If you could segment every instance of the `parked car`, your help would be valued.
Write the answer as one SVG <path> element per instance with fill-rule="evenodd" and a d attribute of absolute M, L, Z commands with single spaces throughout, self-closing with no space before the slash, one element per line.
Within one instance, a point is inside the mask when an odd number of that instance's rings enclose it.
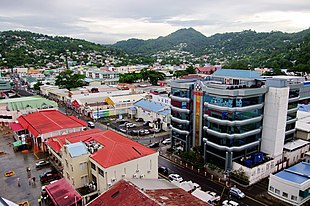
<path fill-rule="evenodd" d="M 153 143 L 152 143 L 147 147 L 151 148 L 155 148 L 159 147 L 159 142 L 155 142 Z"/>
<path fill-rule="evenodd" d="M 128 123 L 126 120 L 125 122 L 119 125 L 121 127 L 126 127 Z"/>
<path fill-rule="evenodd" d="M 158 173 L 159 173 L 165 176 L 168 176 L 168 168 L 166 167 L 159 167 L 158 169 Z"/>
<path fill-rule="evenodd" d="M 130 135 L 137 136 L 139 132 L 138 130 L 137 130 L 131 130 L 128 132 Z"/>
<path fill-rule="evenodd" d="M 144 122 L 143 118 L 138 118 L 134 120 L 137 122 Z"/>
<path fill-rule="evenodd" d="M 229 195 L 230 193 L 231 195 L 236 197 L 240 199 L 245 197 L 245 194 L 239 189 L 235 187 L 231 187 L 229 191 Z"/>
<path fill-rule="evenodd" d="M 232 200 L 224 200 L 222 203 L 223 206 L 239 206 L 239 203 L 236 202 Z"/>
<path fill-rule="evenodd" d="M 122 128 L 119 129 L 119 130 L 124 133 L 127 133 L 127 130 Z"/>
<path fill-rule="evenodd" d="M 220 201 L 221 197 L 216 193 L 212 191 L 207 191 L 205 192 L 214 198 L 213 201 Z"/>
<path fill-rule="evenodd" d="M 145 129 L 144 132 L 146 135 L 151 133 L 148 131 L 150 130 Z"/>
<path fill-rule="evenodd" d="M 50 162 L 45 160 L 41 160 L 41 161 L 35 163 L 36 167 L 36 168 L 40 168 L 45 166 L 50 165 Z"/>
<path fill-rule="evenodd" d="M 137 125 L 133 123 L 128 123 L 127 122 L 126 127 L 131 128 L 135 127 Z"/>
<path fill-rule="evenodd" d="M 168 138 L 162 141 L 162 142 L 164 145 L 171 144 L 171 140 L 172 139 Z"/>
<path fill-rule="evenodd" d="M 88 121 L 88 123 L 87 123 L 89 128 L 95 128 L 95 126 L 94 122 Z"/>
<path fill-rule="evenodd" d="M 151 121 L 145 121 L 143 124 L 143 126 L 148 126 L 150 122 Z"/>
<path fill-rule="evenodd" d="M 178 182 L 182 182 L 183 180 L 183 179 L 180 175 L 176 174 L 170 174 L 168 177 L 170 181 L 174 181 L 173 180 Z"/>
<path fill-rule="evenodd" d="M 52 170 L 48 171 L 44 173 L 39 176 L 40 178 L 41 183 L 44 183 L 52 181 L 60 178 L 60 177 L 59 173 L 55 170 Z"/>

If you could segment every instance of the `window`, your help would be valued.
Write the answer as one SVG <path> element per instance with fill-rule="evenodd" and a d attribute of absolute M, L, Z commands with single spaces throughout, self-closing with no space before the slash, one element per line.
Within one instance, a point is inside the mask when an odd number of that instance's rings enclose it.
<path fill-rule="evenodd" d="M 275 193 L 278 194 L 280 194 L 280 190 L 276 189 L 275 188 Z"/>
<path fill-rule="evenodd" d="M 86 175 L 87 176 L 82 176 L 81 179 L 81 184 L 83 185 L 87 185 L 88 183 L 88 176 Z"/>
<path fill-rule="evenodd" d="M 297 201 L 297 196 L 291 195 L 291 200 Z"/>
<path fill-rule="evenodd" d="M 270 186 L 269 190 L 273 192 L 274 192 L 274 187 Z"/>
<path fill-rule="evenodd" d="M 95 164 L 91 162 L 91 168 L 95 170 L 96 170 L 96 168 Z"/>
<path fill-rule="evenodd" d="M 87 162 L 84 162 L 79 164 L 80 168 L 80 171 L 85 171 L 87 167 Z"/>
<path fill-rule="evenodd" d="M 282 195 L 283 197 L 288 198 L 288 194 L 285 192 L 283 192 Z"/>
<path fill-rule="evenodd" d="M 99 168 L 98 167 L 99 174 L 103 177 L 104 177 L 104 171 Z"/>

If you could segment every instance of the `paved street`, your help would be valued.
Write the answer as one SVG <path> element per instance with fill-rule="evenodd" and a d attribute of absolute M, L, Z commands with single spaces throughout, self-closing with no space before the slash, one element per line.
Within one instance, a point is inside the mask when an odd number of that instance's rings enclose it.
<path fill-rule="evenodd" d="M 39 180 L 39 175 L 49 169 L 47 168 L 43 168 L 38 171 L 35 167 L 35 162 L 37 160 L 34 154 L 29 152 L 29 153 L 14 152 L 12 146 L 9 144 L 13 142 L 12 136 L 0 136 L 0 151 L 3 151 L 7 154 L 0 155 L 0 185 L 1 183 L 0 191 L 0 195 L 5 198 L 17 203 L 27 200 L 29 201 L 31 205 L 38 205 L 37 200 L 40 194 L 41 188 L 41 184 Z M 31 176 L 34 176 L 36 179 L 36 185 L 29 185 L 26 169 L 27 167 L 31 167 Z M 14 170 L 15 175 L 11 177 L 5 177 L 3 173 L 9 170 Z M 20 187 L 18 187 L 17 178 L 20 178 Z"/>

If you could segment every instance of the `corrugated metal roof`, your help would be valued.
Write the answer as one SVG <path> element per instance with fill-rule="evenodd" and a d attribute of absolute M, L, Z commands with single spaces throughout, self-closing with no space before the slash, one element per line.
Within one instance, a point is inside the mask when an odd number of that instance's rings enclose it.
<path fill-rule="evenodd" d="M 228 69 L 220 69 L 215 72 L 214 72 L 213 76 L 230 77 L 240 78 L 249 79 L 253 79 L 260 78 L 260 76 L 258 72 L 250 70 L 246 70 Z"/>
<path fill-rule="evenodd" d="M 170 108 L 163 104 L 156 102 L 144 99 L 142 99 L 134 103 L 134 106 L 140 107 L 146 110 L 150 111 L 164 115 L 170 114 Z"/>
<path fill-rule="evenodd" d="M 84 143 L 80 142 L 76 142 L 78 143 L 69 144 L 67 145 L 68 151 L 71 157 L 75 157 L 83 155 L 88 153 L 87 149 Z"/>
<path fill-rule="evenodd" d="M 39 96 L 32 96 L 28 97 L 24 97 L 8 99 L 0 100 L 0 105 L 7 104 L 8 107 L 10 111 L 14 111 L 28 109 L 28 108 L 37 109 L 44 109 L 51 108 L 51 107 L 55 108 L 58 106 L 56 102 L 43 98 Z"/>
<path fill-rule="evenodd" d="M 297 164 L 274 175 L 285 180 L 295 183 L 299 184 L 303 184 L 305 182 L 310 180 L 310 164 L 305 162 L 301 162 Z"/>

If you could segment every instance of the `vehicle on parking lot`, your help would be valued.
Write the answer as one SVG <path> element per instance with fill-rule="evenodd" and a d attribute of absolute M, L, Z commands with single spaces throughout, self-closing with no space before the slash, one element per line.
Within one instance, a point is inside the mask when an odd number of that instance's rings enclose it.
<path fill-rule="evenodd" d="M 159 142 L 156 142 L 152 143 L 149 145 L 147 146 L 150 148 L 155 148 L 159 147 Z"/>
<path fill-rule="evenodd" d="M 168 168 L 166 167 L 159 167 L 158 169 L 158 173 L 159 173 L 165 176 L 168 176 Z"/>
<path fill-rule="evenodd" d="M 137 125 L 133 123 L 128 123 L 127 122 L 126 127 L 131 128 L 135 127 Z"/>
<path fill-rule="evenodd" d="M 143 118 L 138 118 L 134 120 L 136 121 L 134 122 L 144 122 Z"/>
<path fill-rule="evenodd" d="M 239 203 L 236 202 L 232 200 L 224 200 L 222 203 L 223 206 L 239 206 Z"/>
<path fill-rule="evenodd" d="M 124 133 L 127 133 L 127 130 L 122 128 L 119 129 L 119 130 Z"/>
<path fill-rule="evenodd" d="M 211 191 L 207 191 L 205 192 L 214 198 L 213 201 L 220 201 L 221 197 L 215 192 Z"/>
<path fill-rule="evenodd" d="M 40 178 L 41 183 L 44 183 L 59 179 L 60 177 L 59 173 L 55 170 L 50 170 L 44 173 L 39 176 Z"/>
<path fill-rule="evenodd" d="M 235 187 L 231 187 L 229 190 L 229 194 L 231 194 L 231 195 L 236 197 L 240 199 L 245 197 L 245 194 L 239 189 Z"/>
<path fill-rule="evenodd" d="M 39 161 L 35 163 L 36 167 L 36 168 L 40 168 L 45 166 L 50 165 L 50 162 L 45 160 L 40 160 L 42 161 Z"/>
<path fill-rule="evenodd" d="M 168 177 L 170 181 L 174 181 L 173 180 L 178 182 L 182 182 L 183 180 L 183 178 L 178 174 L 170 174 Z"/>
<path fill-rule="evenodd" d="M 136 136 L 140 133 L 139 132 L 138 130 L 130 130 L 128 133 L 131 135 Z"/>
<path fill-rule="evenodd" d="M 127 127 L 125 126 L 129 123 L 126 121 L 118 126 L 123 127 Z"/>
<path fill-rule="evenodd" d="M 95 128 L 95 126 L 94 122 L 88 121 L 88 123 L 87 123 L 89 128 Z"/>
<path fill-rule="evenodd" d="M 171 140 L 172 139 L 168 138 L 162 141 L 162 142 L 164 145 L 171 144 Z"/>
<path fill-rule="evenodd" d="M 143 126 L 148 126 L 150 122 L 151 121 L 145 121 L 143 124 Z"/>
<path fill-rule="evenodd" d="M 144 132 L 146 135 L 151 133 L 148 131 L 150 130 L 145 129 Z"/>
<path fill-rule="evenodd" d="M 149 132 L 152 133 L 158 133 L 162 130 L 160 129 L 156 129 L 153 128 L 149 129 Z"/>

